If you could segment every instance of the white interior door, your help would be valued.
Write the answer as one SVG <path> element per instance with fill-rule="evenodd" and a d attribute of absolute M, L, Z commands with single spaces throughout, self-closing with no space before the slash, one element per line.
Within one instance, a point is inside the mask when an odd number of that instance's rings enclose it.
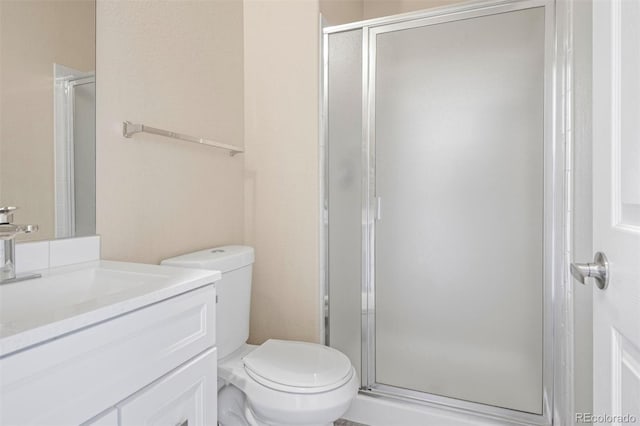
<path fill-rule="evenodd" d="M 608 288 L 600 290 L 594 285 L 594 416 L 612 416 L 595 419 L 598 423 L 620 424 L 640 422 L 640 0 L 595 0 L 593 12 L 594 150 L 594 249 L 605 253 L 610 263 Z M 625 420 L 625 416 L 635 416 L 635 421 Z"/>

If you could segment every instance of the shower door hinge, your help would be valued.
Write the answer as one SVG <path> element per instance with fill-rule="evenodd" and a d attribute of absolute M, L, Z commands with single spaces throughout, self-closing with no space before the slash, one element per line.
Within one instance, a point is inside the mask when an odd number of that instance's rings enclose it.
<path fill-rule="evenodd" d="M 381 197 L 375 197 L 375 220 L 381 220 Z"/>

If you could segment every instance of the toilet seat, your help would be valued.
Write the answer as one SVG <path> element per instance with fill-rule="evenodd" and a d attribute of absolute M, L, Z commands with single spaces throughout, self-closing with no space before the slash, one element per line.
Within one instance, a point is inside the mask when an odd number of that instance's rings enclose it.
<path fill-rule="evenodd" d="M 327 392 L 343 385 L 349 381 L 353 375 L 353 369 L 349 359 L 342 353 L 330 347 L 311 343 L 270 339 L 243 357 L 244 369 L 251 378 L 260 384 L 275 390 L 300 394 Z"/>
<path fill-rule="evenodd" d="M 357 393 L 359 382 L 353 366 L 349 365 L 349 371 L 344 377 L 330 384 L 324 384 L 334 379 L 319 380 L 313 384 L 322 384 L 322 386 L 300 387 L 281 384 L 282 376 L 275 376 L 276 380 L 269 380 L 252 372 L 245 365 L 245 359 L 249 356 L 249 364 L 252 364 L 250 354 L 258 350 L 262 346 L 245 345 L 228 356 L 218 361 L 218 377 L 223 383 L 223 387 L 219 391 L 219 396 L 230 385 L 240 390 L 245 397 L 245 408 L 251 411 L 252 415 L 260 420 L 250 425 L 297 425 L 332 425 L 334 420 L 345 413 Z M 317 375 L 318 379 L 331 376 Z M 309 344 L 315 347 L 324 347 L 318 344 Z M 261 358 L 259 352 L 254 361 Z M 268 373 L 262 373 L 271 377 Z"/>

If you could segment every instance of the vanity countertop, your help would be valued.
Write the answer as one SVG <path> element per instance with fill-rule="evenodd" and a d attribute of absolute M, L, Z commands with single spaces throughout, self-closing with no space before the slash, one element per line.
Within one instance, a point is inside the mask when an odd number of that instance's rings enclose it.
<path fill-rule="evenodd" d="M 0 358 L 28 347 L 166 299 L 215 282 L 221 278 L 220 272 L 155 265 L 108 261 L 100 260 L 40 271 L 42 278 L 0 285 Z"/>

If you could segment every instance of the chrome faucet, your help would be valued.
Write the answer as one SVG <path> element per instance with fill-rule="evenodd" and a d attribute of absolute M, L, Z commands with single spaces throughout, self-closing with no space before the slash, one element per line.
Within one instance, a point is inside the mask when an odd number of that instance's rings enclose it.
<path fill-rule="evenodd" d="M 0 207 L 0 239 L 4 243 L 0 247 L 0 284 L 2 284 L 40 277 L 40 274 L 30 274 L 17 277 L 15 270 L 15 237 L 20 234 L 26 234 L 38 231 L 38 225 L 17 225 L 12 223 L 13 219 L 13 212 L 18 208 L 14 207 Z"/>

